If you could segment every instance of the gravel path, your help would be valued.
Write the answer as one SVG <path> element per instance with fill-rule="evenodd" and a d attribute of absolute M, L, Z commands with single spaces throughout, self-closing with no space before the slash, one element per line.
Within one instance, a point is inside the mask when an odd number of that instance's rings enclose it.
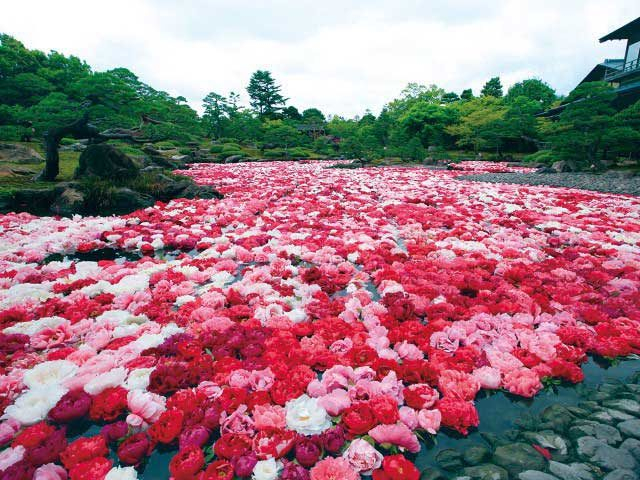
<path fill-rule="evenodd" d="M 528 185 L 542 185 L 547 186 L 575 188 L 610 193 L 626 194 L 640 196 L 640 176 L 631 176 L 625 172 L 609 172 L 601 174 L 583 173 L 551 173 L 547 174 L 533 173 L 491 173 L 462 175 L 456 178 L 463 180 L 478 181 L 494 183 L 506 183 Z"/>

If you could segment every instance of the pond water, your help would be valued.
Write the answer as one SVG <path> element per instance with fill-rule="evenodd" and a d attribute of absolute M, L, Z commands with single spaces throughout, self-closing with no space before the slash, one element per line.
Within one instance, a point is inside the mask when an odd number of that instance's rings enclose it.
<path fill-rule="evenodd" d="M 414 461 L 420 469 L 436 465 L 435 457 L 442 449 L 453 448 L 463 451 L 467 446 L 484 442 L 480 434 L 482 432 L 499 434 L 515 427 L 515 421 L 525 414 L 537 414 L 550 405 L 559 403 L 566 406 L 577 404 L 581 400 L 578 394 L 581 385 L 560 385 L 554 390 L 540 392 L 534 399 L 525 399 L 500 392 L 490 395 L 481 393 L 476 403 L 480 418 L 480 427 L 465 437 L 443 431 L 437 435 L 435 445 L 424 445 Z M 608 381 L 620 381 L 640 370 L 640 360 L 627 360 L 613 366 L 597 362 L 592 357 L 583 367 L 585 374 L 584 386 L 594 387 Z M 154 451 L 140 476 L 141 479 L 152 480 L 168 479 L 168 465 L 176 450 Z M 90 435 L 98 432 L 98 428 L 94 426 L 83 435 Z"/>

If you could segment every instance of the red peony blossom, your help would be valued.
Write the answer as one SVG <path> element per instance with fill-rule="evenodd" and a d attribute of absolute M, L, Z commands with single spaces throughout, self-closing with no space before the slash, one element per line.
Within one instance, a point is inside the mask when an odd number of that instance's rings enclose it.
<path fill-rule="evenodd" d="M 474 427 L 478 426 L 479 422 L 478 414 L 473 402 L 469 401 L 464 401 L 449 397 L 444 397 L 435 405 L 442 415 L 442 425 L 457 431 L 463 435 L 467 435 L 469 427 Z"/>
<path fill-rule="evenodd" d="M 112 467 L 112 461 L 104 457 L 97 457 L 75 465 L 69 472 L 69 480 L 103 480 Z"/>
<path fill-rule="evenodd" d="M 159 418 L 148 430 L 148 434 L 153 441 L 160 443 L 169 444 L 178 438 L 182 430 L 184 418 L 184 414 L 182 411 L 175 409 L 170 409 L 164 411 Z"/>
<path fill-rule="evenodd" d="M 69 444 L 65 450 L 61 453 L 60 457 L 63 464 L 68 470 L 78 464 L 92 459 L 96 457 L 106 456 L 108 453 L 108 449 L 104 437 L 100 435 L 90 437 L 82 437 Z"/>
<path fill-rule="evenodd" d="M 127 407 L 127 390 L 121 387 L 112 387 L 105 390 L 93 397 L 89 413 L 90 418 L 95 421 L 99 421 L 112 422 L 122 415 Z"/>
<path fill-rule="evenodd" d="M 395 455 L 387 456 L 383 459 L 382 468 L 375 470 L 372 474 L 373 480 L 419 480 L 420 476 L 420 472 L 413 463 L 402 455 Z"/>
<path fill-rule="evenodd" d="M 366 402 L 359 402 L 351 406 L 343 412 L 341 420 L 343 426 L 351 435 L 361 435 L 365 434 L 378 423 L 375 415 L 370 405 Z"/>
<path fill-rule="evenodd" d="M 203 451 L 199 448 L 194 446 L 190 446 L 179 451 L 171 460 L 169 464 L 169 470 L 172 476 L 177 480 L 192 480 L 196 475 L 204 466 L 204 456 Z"/>
<path fill-rule="evenodd" d="M 214 443 L 214 451 L 217 456 L 226 459 L 230 459 L 234 457 L 239 456 L 251 451 L 252 445 L 252 440 L 250 436 L 242 434 L 225 433 Z"/>
<path fill-rule="evenodd" d="M 127 437 L 118 447 L 117 454 L 119 461 L 126 465 L 137 465 L 143 461 L 145 457 L 151 454 L 152 446 L 146 433 L 140 432 Z"/>

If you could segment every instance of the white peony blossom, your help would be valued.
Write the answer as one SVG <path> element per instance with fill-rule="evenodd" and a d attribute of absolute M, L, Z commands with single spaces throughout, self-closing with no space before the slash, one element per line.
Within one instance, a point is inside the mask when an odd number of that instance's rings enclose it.
<path fill-rule="evenodd" d="M 123 384 L 128 373 L 124 367 L 118 367 L 99 375 L 88 382 L 84 386 L 85 392 L 91 395 L 96 395 L 109 388 L 119 386 Z"/>
<path fill-rule="evenodd" d="M 45 419 L 50 411 L 68 390 L 58 385 L 52 385 L 44 388 L 31 389 L 21 395 L 15 400 L 14 404 L 7 407 L 2 419 L 12 418 L 24 425 L 31 425 L 36 423 Z"/>
<path fill-rule="evenodd" d="M 150 379 L 150 375 L 155 368 L 139 368 L 131 371 L 124 385 L 125 388 L 129 390 L 146 390 L 149 384 Z"/>
<path fill-rule="evenodd" d="M 56 360 L 41 363 L 26 371 L 23 377 L 23 383 L 28 387 L 32 389 L 43 388 L 54 385 L 61 385 L 66 380 L 72 377 L 76 373 L 78 369 L 77 365 L 72 362 L 65 360 Z"/>
<path fill-rule="evenodd" d="M 319 434 L 331 427 L 331 420 L 328 414 L 324 408 L 320 406 L 316 398 L 311 398 L 305 394 L 297 398 L 286 403 L 286 422 L 288 428 L 304 435 L 312 435 Z"/>
<path fill-rule="evenodd" d="M 272 458 L 268 459 L 269 460 L 258 461 L 254 467 L 252 476 L 253 480 L 275 480 L 277 479 L 282 468 L 282 463 Z"/>
<path fill-rule="evenodd" d="M 104 478 L 104 480 L 138 480 L 137 472 L 134 467 L 113 467 L 107 474 Z"/>
<path fill-rule="evenodd" d="M 31 336 L 46 328 L 55 328 L 64 323 L 70 323 L 68 320 L 61 317 L 54 316 L 50 317 L 44 317 L 37 320 L 22 322 L 16 324 L 3 330 L 4 333 L 9 334 L 23 334 Z"/>

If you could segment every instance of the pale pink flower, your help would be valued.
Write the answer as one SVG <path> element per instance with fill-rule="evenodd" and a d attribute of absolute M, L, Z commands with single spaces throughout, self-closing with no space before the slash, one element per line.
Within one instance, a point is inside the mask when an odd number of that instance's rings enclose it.
<path fill-rule="evenodd" d="M 362 439 L 358 438 L 353 440 L 342 456 L 347 460 L 353 469 L 363 475 L 371 475 L 372 471 L 380 467 L 384 456 L 369 443 Z"/>
<path fill-rule="evenodd" d="M 256 391 L 268 391 L 273 385 L 275 381 L 275 376 L 271 369 L 267 367 L 266 369 L 260 370 L 256 370 L 252 371 L 249 377 L 249 384 L 252 389 Z"/>
<path fill-rule="evenodd" d="M 473 400 L 481 387 L 479 382 L 472 375 L 456 370 L 445 370 L 440 373 L 438 381 L 438 387 L 441 393 L 445 396 L 452 396 L 467 401 Z"/>
<path fill-rule="evenodd" d="M 346 459 L 340 458 L 327 457 L 319 462 L 310 470 L 310 480 L 360 480 L 360 474 L 354 470 Z"/>
<path fill-rule="evenodd" d="M 229 386 L 237 388 L 246 388 L 249 386 L 251 373 L 247 370 L 243 369 L 238 369 L 234 371 L 229 375 L 228 382 Z"/>
<path fill-rule="evenodd" d="M 25 447 L 21 445 L 14 447 L 10 447 L 1 452 L 0 453 L 0 472 L 5 470 L 12 465 L 22 460 L 24 456 L 25 452 Z"/>
<path fill-rule="evenodd" d="M 402 406 L 399 410 L 399 414 L 401 422 L 405 424 L 410 430 L 415 430 L 418 425 L 418 419 L 416 411 L 410 407 L 406 406 Z"/>
<path fill-rule="evenodd" d="M 339 415 L 351 405 L 351 398 L 348 391 L 341 389 L 336 389 L 326 395 L 319 397 L 318 402 L 331 416 L 335 416 Z"/>
<path fill-rule="evenodd" d="M 503 381 L 504 387 L 512 393 L 518 395 L 526 397 L 532 397 L 543 387 L 538 376 L 534 371 L 523 367 L 524 368 L 515 369 L 505 373 Z"/>
<path fill-rule="evenodd" d="M 473 371 L 472 375 L 480 384 L 482 388 L 490 389 L 494 390 L 499 388 L 501 383 L 501 376 L 500 371 L 492 367 L 487 366 L 483 366 Z"/>
<path fill-rule="evenodd" d="M 48 463 L 37 468 L 34 473 L 33 480 L 67 480 L 67 473 L 65 469 L 61 466 L 52 463 Z"/>
<path fill-rule="evenodd" d="M 132 390 L 127 395 L 127 399 L 128 407 L 131 413 L 138 416 L 148 423 L 153 423 L 157 421 L 162 413 L 166 410 L 166 399 L 162 396 L 151 392 L 147 392 L 140 390 Z"/>
<path fill-rule="evenodd" d="M 417 413 L 418 422 L 421 428 L 427 431 L 432 434 L 436 434 L 440 427 L 442 416 L 440 411 L 436 409 L 431 410 L 423 409 Z"/>
<path fill-rule="evenodd" d="M 13 439 L 16 433 L 20 430 L 21 426 L 20 422 L 11 418 L 1 423 L 0 424 L 0 445 L 4 445 Z"/>
<path fill-rule="evenodd" d="M 375 427 L 368 432 L 371 437 L 377 442 L 381 444 L 387 444 L 394 445 L 404 450 L 406 450 L 412 453 L 416 453 L 420 451 L 420 444 L 415 434 L 403 423 L 392 425 L 379 425 Z"/>
<path fill-rule="evenodd" d="M 252 412 L 255 428 L 259 430 L 280 429 L 284 429 L 286 426 L 286 412 L 283 407 L 276 405 L 270 405 L 267 404 L 263 405 L 255 405 Z"/>
<path fill-rule="evenodd" d="M 394 346 L 394 350 L 398 353 L 399 357 L 404 360 L 420 360 L 424 358 L 423 352 L 414 344 L 404 341 L 399 343 Z"/>

